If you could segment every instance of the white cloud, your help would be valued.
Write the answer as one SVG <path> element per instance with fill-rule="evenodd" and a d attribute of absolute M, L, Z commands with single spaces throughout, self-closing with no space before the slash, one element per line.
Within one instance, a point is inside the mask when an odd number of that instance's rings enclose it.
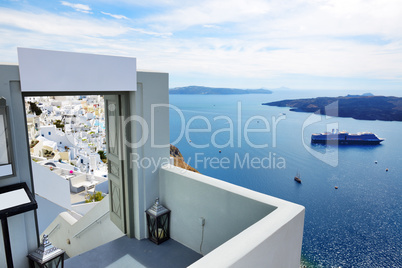
<path fill-rule="evenodd" d="M 13 10 L 4 8 L 0 8 L 0 25 L 14 27 L 25 30 L 33 31 L 39 35 L 43 34 L 50 35 L 80 36 L 102 36 L 109 37 L 118 36 L 128 32 L 130 29 L 114 22 L 92 19 L 88 20 L 71 18 L 45 12 L 41 13 L 35 13 Z"/>
<path fill-rule="evenodd" d="M 204 24 L 203 27 L 206 28 L 214 28 L 216 29 L 221 28 L 219 26 L 215 25 L 208 24 Z"/>
<path fill-rule="evenodd" d="M 151 23 L 158 24 L 162 29 L 170 31 L 181 30 L 198 25 L 210 25 L 228 22 L 240 22 L 257 17 L 262 17 L 268 13 L 270 9 L 269 5 L 266 1 L 260 0 L 254 0 L 250 1 L 246 0 L 222 0 L 218 1 L 214 0 L 208 0 L 204 1 L 190 2 L 189 4 L 182 6 L 174 7 L 174 9 L 169 9 L 163 14 L 157 14 L 146 19 Z"/>
<path fill-rule="evenodd" d="M 161 33 L 157 32 L 149 31 L 143 29 L 133 28 L 129 28 L 133 31 L 144 34 L 154 36 L 163 37 L 167 37 L 172 35 L 172 33 Z"/>
<path fill-rule="evenodd" d="M 102 14 L 112 17 L 116 19 L 124 19 L 128 20 L 128 18 L 126 16 L 122 15 L 118 15 L 105 12 L 101 11 Z"/>
<path fill-rule="evenodd" d="M 171 73 L 172 81 L 179 77 L 198 77 L 200 81 L 221 81 L 220 86 L 244 87 L 253 86 L 256 81 L 265 81 L 258 86 L 270 87 L 270 80 L 289 74 L 307 76 L 395 80 L 402 79 L 400 72 L 402 68 L 402 10 L 395 0 L 382 1 L 378 0 L 306 0 L 275 1 L 245 0 L 199 1 L 171 2 L 160 0 L 166 5 L 161 14 L 159 10 L 151 15 L 134 19 L 117 18 L 106 12 L 101 13 L 119 20 L 103 17 L 99 19 L 91 17 L 77 19 L 64 14 L 59 15 L 46 12 L 29 12 L 0 8 L 0 55 L 15 53 L 13 46 L 37 47 L 41 48 L 138 57 L 138 68 L 162 70 Z M 287 85 L 285 80 L 282 85 Z"/>
<path fill-rule="evenodd" d="M 268 37 L 280 37 L 311 36 L 318 35 L 333 36 L 378 34 L 390 37 L 396 35 L 402 38 L 402 32 L 399 25 L 402 25 L 402 10 L 400 0 L 301 0 L 279 1 L 245 0 L 201 0 L 194 2 L 189 2 L 166 9 L 162 12 L 147 17 L 145 21 L 157 29 L 167 31 L 182 31 L 194 26 L 229 24 L 230 30 L 235 33 L 262 34 Z"/>
<path fill-rule="evenodd" d="M 86 13 L 92 13 L 91 10 L 91 9 L 88 5 L 80 4 L 76 4 L 64 1 L 61 1 L 61 3 L 62 5 L 70 7 L 79 12 Z"/>

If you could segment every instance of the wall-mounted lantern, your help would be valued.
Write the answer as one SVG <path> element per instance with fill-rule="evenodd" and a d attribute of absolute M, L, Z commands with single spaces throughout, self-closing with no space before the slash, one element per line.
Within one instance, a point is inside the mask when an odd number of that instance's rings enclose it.
<path fill-rule="evenodd" d="M 154 205 L 147 210 L 146 212 L 148 228 L 148 239 L 155 243 L 159 244 L 169 239 L 170 237 L 169 228 L 170 214 L 170 210 L 166 208 L 159 203 L 159 198 L 157 198 Z"/>
<path fill-rule="evenodd" d="M 43 241 L 39 247 L 39 248 L 32 252 L 28 255 L 29 260 L 30 268 L 64 268 L 64 253 L 66 252 L 54 246 L 48 241 L 48 236 L 43 234 Z"/>
<path fill-rule="evenodd" d="M 12 151 L 11 135 L 9 126 L 8 113 L 8 108 L 6 105 L 6 101 L 4 97 L 0 97 L 0 148 L 2 148 L 0 151 L 0 178 L 10 176 L 14 174 L 13 172 L 12 157 L 13 156 Z"/>

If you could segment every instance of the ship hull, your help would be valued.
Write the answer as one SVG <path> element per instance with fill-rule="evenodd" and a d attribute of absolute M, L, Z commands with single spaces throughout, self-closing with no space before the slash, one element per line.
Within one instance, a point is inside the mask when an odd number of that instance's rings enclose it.
<path fill-rule="evenodd" d="M 376 141 L 360 140 L 313 140 L 312 138 L 311 143 L 316 144 L 321 144 L 340 145 L 377 145 L 381 143 L 383 141 L 381 140 Z"/>
<path fill-rule="evenodd" d="M 364 132 L 356 134 L 350 134 L 344 131 L 340 132 L 337 130 L 332 130 L 332 132 L 320 133 L 316 134 L 312 134 L 311 139 L 311 143 L 322 144 L 345 145 L 377 145 L 381 143 L 384 139 L 378 137 L 374 134 L 370 132 Z"/>

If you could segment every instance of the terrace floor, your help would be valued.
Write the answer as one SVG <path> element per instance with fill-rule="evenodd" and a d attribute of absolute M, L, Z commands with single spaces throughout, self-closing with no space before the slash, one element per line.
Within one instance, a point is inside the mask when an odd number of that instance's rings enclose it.
<path fill-rule="evenodd" d="M 66 260 L 65 265 L 66 268 L 80 267 L 93 268 L 131 267 L 135 268 L 140 267 L 145 267 L 154 268 L 152 267 L 174 268 L 187 267 L 202 257 L 202 255 L 171 239 L 159 245 L 157 245 L 146 239 L 141 240 L 133 239 L 124 236 L 122 237 L 82 254 Z"/>
<path fill-rule="evenodd" d="M 77 204 L 85 203 L 86 198 L 85 198 L 87 193 L 84 191 L 77 193 L 70 192 L 70 196 L 71 202 L 72 205 Z"/>

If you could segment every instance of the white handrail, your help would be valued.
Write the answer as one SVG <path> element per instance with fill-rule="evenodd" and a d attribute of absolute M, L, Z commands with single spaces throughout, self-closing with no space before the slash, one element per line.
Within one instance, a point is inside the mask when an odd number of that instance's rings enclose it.
<path fill-rule="evenodd" d="M 60 225 L 61 224 L 57 224 L 47 235 L 49 236 L 57 229 L 59 229 Z"/>
<path fill-rule="evenodd" d="M 99 220 L 105 216 L 110 213 L 109 211 L 105 213 L 93 222 L 83 229 L 73 236 L 73 238 L 77 237 L 79 238 L 81 233 L 82 233 L 90 227 L 95 223 L 102 223 Z"/>

